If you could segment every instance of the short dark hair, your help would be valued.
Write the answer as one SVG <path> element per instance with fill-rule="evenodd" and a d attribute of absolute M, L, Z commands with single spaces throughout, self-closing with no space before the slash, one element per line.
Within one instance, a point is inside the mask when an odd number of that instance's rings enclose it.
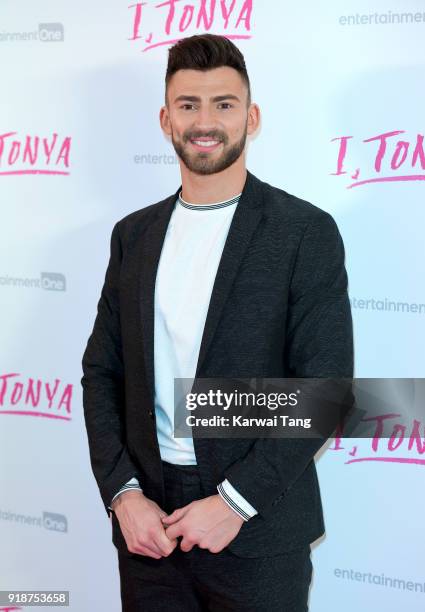
<path fill-rule="evenodd" d="M 169 49 L 167 67 L 165 79 L 165 102 L 167 105 L 167 95 L 168 85 L 172 77 L 178 70 L 185 69 L 191 69 L 205 71 L 225 66 L 231 67 L 238 71 L 248 89 L 248 106 L 251 102 L 251 92 L 250 83 L 243 55 L 236 45 L 224 36 L 208 34 L 195 35 L 181 39 Z"/>

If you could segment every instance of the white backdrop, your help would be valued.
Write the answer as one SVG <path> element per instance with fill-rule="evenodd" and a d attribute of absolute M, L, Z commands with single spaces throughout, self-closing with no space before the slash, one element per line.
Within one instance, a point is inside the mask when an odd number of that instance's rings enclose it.
<path fill-rule="evenodd" d="M 355 331 L 356 377 L 423 377 L 425 333 L 424 244 L 423 236 L 425 172 L 423 94 L 425 8 L 421 0 L 323 2 L 278 0 L 161 2 L 149 0 L 131 5 L 121 0 L 81 2 L 3 0 L 0 6 L 0 187 L 1 209 L 0 272 L 1 327 L 0 416 L 0 589 L 69 589 L 72 611 L 120 611 L 118 566 L 111 531 L 90 467 L 82 407 L 81 358 L 92 327 L 108 260 L 110 231 L 117 220 L 174 192 L 181 182 L 175 151 L 160 129 L 158 115 L 163 99 L 168 44 L 183 36 L 209 31 L 231 37 L 245 55 L 254 97 L 262 112 L 261 128 L 249 143 L 247 166 L 260 178 L 320 206 L 335 217 L 344 240 Z M 328 534 L 313 549 L 314 574 L 310 600 L 312 612 L 397 612 L 425 610 L 423 454 L 406 440 L 393 452 L 383 439 L 375 452 L 369 440 L 344 440 L 320 453 L 317 462 Z"/>

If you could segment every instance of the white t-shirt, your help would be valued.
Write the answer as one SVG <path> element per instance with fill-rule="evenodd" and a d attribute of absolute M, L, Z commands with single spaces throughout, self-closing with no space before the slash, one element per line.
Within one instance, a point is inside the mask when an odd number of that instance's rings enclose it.
<path fill-rule="evenodd" d="M 158 442 L 162 459 L 171 463 L 182 464 L 196 464 L 196 460 L 192 438 L 174 438 L 174 378 L 194 378 L 202 336 L 214 281 L 228 232 L 240 195 L 226 201 L 207 205 L 190 204 L 182 200 L 180 193 L 172 212 L 160 256 L 155 287 L 154 357 L 155 379 L 155 410 Z"/>

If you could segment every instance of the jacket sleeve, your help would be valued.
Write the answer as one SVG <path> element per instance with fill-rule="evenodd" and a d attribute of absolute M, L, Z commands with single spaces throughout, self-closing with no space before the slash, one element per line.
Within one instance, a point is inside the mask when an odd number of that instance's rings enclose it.
<path fill-rule="evenodd" d="M 110 245 L 110 257 L 100 298 L 97 308 L 97 316 L 82 359 L 83 376 L 81 382 L 83 389 L 83 407 L 89 447 L 91 465 L 108 517 L 111 513 L 110 506 L 113 495 L 132 477 L 138 476 L 138 470 L 130 458 L 126 444 L 124 420 L 124 371 L 122 353 L 119 304 L 119 280 L 122 252 L 118 223 L 112 229 Z"/>
<path fill-rule="evenodd" d="M 345 252 L 342 239 L 333 217 L 325 211 L 321 211 L 307 225 L 299 245 L 290 286 L 285 345 L 283 356 L 287 378 L 353 378 L 353 336 L 351 311 L 348 293 L 348 281 L 345 266 Z M 302 474 L 326 440 L 322 438 L 258 438 L 244 457 L 228 467 L 223 473 L 234 486 L 257 510 L 265 519 L 276 511 L 271 502 L 290 488 Z"/>

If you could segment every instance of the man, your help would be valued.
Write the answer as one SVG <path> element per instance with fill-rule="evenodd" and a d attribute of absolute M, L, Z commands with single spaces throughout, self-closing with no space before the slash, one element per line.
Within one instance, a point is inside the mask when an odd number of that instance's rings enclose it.
<path fill-rule="evenodd" d="M 312 571 L 310 544 L 325 532 L 314 456 L 324 439 L 217 439 L 173 437 L 174 378 L 353 377 L 352 325 L 342 239 L 331 214 L 255 177 L 245 166 L 245 140 L 259 127 L 260 107 L 251 101 L 250 83 L 242 53 L 225 37 L 208 34 L 183 39 L 170 49 L 166 77 L 165 103 L 160 112 L 161 129 L 170 137 L 180 160 L 181 186 L 169 197 L 126 216 L 113 227 L 110 259 L 93 329 L 83 359 L 83 401 L 92 468 L 108 515 L 112 516 L 112 538 L 118 552 L 123 610 L 132 612 L 156 610 L 277 611 L 306 611 Z"/>

